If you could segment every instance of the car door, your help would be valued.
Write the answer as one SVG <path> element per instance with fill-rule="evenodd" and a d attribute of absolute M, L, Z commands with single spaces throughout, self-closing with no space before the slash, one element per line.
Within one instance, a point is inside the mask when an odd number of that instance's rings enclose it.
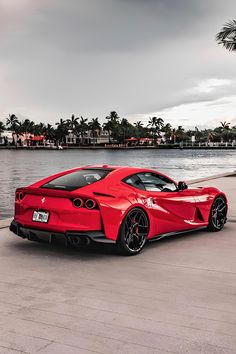
<path fill-rule="evenodd" d="M 195 227 L 196 202 L 192 192 L 188 189 L 182 190 L 178 190 L 175 182 L 163 175 L 154 173 L 148 173 L 140 173 L 138 176 L 145 188 L 147 195 L 151 200 L 153 204 L 153 214 L 157 222 L 158 233 L 163 233 L 175 231 L 180 231 L 190 229 Z"/>

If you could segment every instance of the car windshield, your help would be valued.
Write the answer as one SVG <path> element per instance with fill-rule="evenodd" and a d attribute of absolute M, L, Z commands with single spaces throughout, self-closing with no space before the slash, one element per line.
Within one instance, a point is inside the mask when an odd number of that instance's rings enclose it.
<path fill-rule="evenodd" d="M 41 186 L 41 188 L 56 189 L 72 191 L 86 186 L 94 183 L 106 177 L 112 170 L 110 169 L 83 169 L 70 173 L 69 173 L 54 179 L 45 184 Z"/>

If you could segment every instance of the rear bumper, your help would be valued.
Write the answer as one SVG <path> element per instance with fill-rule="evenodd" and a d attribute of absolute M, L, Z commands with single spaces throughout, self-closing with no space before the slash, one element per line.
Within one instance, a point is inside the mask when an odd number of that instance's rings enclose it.
<path fill-rule="evenodd" d="M 42 241 L 50 243 L 57 242 L 66 244 L 83 245 L 87 244 L 91 241 L 102 243 L 115 243 L 115 241 L 106 238 L 105 234 L 101 231 L 90 231 L 86 232 L 74 231 L 68 231 L 65 233 L 56 232 L 24 227 L 19 223 L 14 220 L 11 223 L 9 228 L 11 232 L 22 238 L 25 238 L 29 240 L 36 241 Z"/>

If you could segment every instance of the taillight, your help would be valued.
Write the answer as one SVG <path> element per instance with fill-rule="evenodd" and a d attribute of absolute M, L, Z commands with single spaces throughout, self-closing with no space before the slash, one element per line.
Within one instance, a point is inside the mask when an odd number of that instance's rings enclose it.
<path fill-rule="evenodd" d="M 23 192 L 19 191 L 18 190 L 15 194 L 15 199 L 16 201 L 20 201 L 24 198 L 25 194 Z"/>
<path fill-rule="evenodd" d="M 87 201 L 86 199 L 85 206 L 87 209 L 94 209 L 96 206 L 96 202 L 94 200 L 90 199 L 88 199 Z"/>
<path fill-rule="evenodd" d="M 73 201 L 73 205 L 77 208 L 79 208 L 83 206 L 84 205 L 84 201 L 80 198 L 75 198 Z"/>
<path fill-rule="evenodd" d="M 92 199 L 88 199 L 76 198 L 72 200 L 73 206 L 77 208 L 79 208 L 83 207 L 90 210 L 93 209 L 97 208 L 98 206 L 97 207 L 97 202 Z"/>

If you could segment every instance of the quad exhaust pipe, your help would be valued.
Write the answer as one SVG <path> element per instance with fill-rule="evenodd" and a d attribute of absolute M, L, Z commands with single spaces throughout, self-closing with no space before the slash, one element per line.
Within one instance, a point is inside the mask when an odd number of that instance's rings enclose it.
<path fill-rule="evenodd" d="M 80 236 L 72 235 L 68 235 L 68 240 L 70 244 L 71 245 L 76 248 L 78 248 L 82 246 L 86 246 L 90 244 L 91 242 L 90 238 L 86 236 Z"/>

